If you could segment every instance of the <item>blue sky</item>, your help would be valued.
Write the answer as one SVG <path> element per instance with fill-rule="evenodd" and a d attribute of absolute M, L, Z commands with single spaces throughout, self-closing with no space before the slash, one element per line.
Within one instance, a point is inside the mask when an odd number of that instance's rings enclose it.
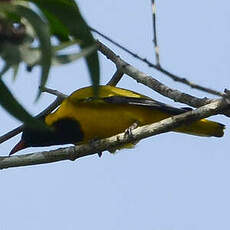
<path fill-rule="evenodd" d="M 222 138 L 205 138 L 173 133 L 162 134 L 142 141 L 132 150 L 123 150 L 114 155 L 105 152 L 101 159 L 97 155 L 82 158 L 74 162 L 65 161 L 57 163 L 4 170 L 0 172 L 1 191 L 0 202 L 0 229 L 9 230 L 17 228 L 26 230 L 31 229 L 133 229 L 169 230 L 198 229 L 230 229 L 229 215 L 230 211 L 230 193 L 229 178 L 230 172 L 229 135 L 229 120 L 222 116 L 216 116 L 211 119 L 224 123 L 226 127 L 226 135 Z M 157 1 L 158 13 L 157 18 L 161 63 L 167 70 L 205 86 L 221 91 L 229 87 L 230 64 L 230 5 L 228 1 L 203 0 L 185 1 L 176 0 L 172 1 Z M 150 1 L 112 0 L 90 1 L 78 0 L 79 6 L 85 18 L 91 26 L 101 31 L 140 55 L 154 61 L 152 37 L 152 21 Z M 3 78 L 22 103 L 31 113 L 36 114 L 48 105 L 55 97 L 44 94 L 38 103 L 34 104 L 39 80 L 39 69 L 35 69 L 31 74 L 27 73 L 22 66 L 17 79 L 13 84 L 10 73 Z M 84 61 L 84 59 L 73 64 L 54 68 L 51 73 L 48 86 L 68 94 L 79 88 L 90 84 L 89 76 Z M 98 37 L 107 44 L 124 59 L 169 86 L 200 97 L 210 96 L 173 81 L 131 57 L 108 42 Z M 131 89 L 176 106 L 182 106 L 138 84 L 126 75 L 118 86 Z M 0 108 L 1 124 L 0 134 L 4 133 L 21 124 Z M 115 71 L 115 66 L 108 60 L 100 55 L 102 83 L 106 83 Z M 1 155 L 7 155 L 19 138 L 18 136 L 1 145 Z M 31 148 L 18 154 L 57 148 Z"/>

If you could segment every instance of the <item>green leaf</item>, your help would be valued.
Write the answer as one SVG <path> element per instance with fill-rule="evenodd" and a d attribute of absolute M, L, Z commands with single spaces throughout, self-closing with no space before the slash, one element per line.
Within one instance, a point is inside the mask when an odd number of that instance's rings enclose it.
<path fill-rule="evenodd" d="M 52 52 L 51 48 L 50 35 L 49 28 L 45 22 L 44 22 L 40 16 L 31 9 L 25 6 L 21 5 L 16 5 L 4 3 L 1 3 L 0 12 L 4 12 L 14 14 L 21 17 L 25 18 L 31 25 L 36 34 L 40 44 L 40 48 L 41 54 L 40 63 L 42 70 L 40 84 L 42 88 L 45 84 L 47 80 L 51 63 Z M 39 93 L 38 97 L 41 94 Z"/>
<path fill-rule="evenodd" d="M 67 64 L 76 60 L 83 57 L 87 57 L 86 56 L 91 54 L 96 48 L 95 44 L 94 46 L 90 47 L 88 47 L 84 49 L 80 52 L 79 53 L 65 54 L 61 54 L 57 55 L 53 58 L 52 63 L 54 65 L 58 65 Z"/>
<path fill-rule="evenodd" d="M 13 80 L 16 80 L 16 78 L 19 68 L 19 64 L 16 64 L 12 66 L 13 72 Z"/>
<path fill-rule="evenodd" d="M 79 43 L 79 41 L 75 40 L 71 40 L 69 41 L 60 43 L 59 45 L 53 46 L 53 50 L 56 52 L 69 47 L 74 45 L 78 45 Z"/>
<path fill-rule="evenodd" d="M 1 79 L 0 80 L 0 105 L 10 113 L 10 114 L 18 119 L 23 122 L 27 124 L 31 127 L 37 128 L 41 129 L 46 127 L 44 123 L 34 118 L 24 109 L 14 97 L 11 93 L 10 91 Z"/>
<path fill-rule="evenodd" d="M 28 21 L 32 26 L 39 40 L 40 44 L 41 57 L 40 62 L 42 69 L 40 85 L 42 87 L 44 87 L 47 81 L 50 68 L 51 64 L 52 52 L 51 48 L 50 35 L 49 29 L 47 25 L 35 12 L 28 8 L 23 6 L 17 5 L 16 8 L 16 12 L 20 14 L 20 15 L 28 20 Z M 38 96 L 40 96 L 40 92 Z"/>
<path fill-rule="evenodd" d="M 1 53 L 1 56 L 9 66 L 11 66 L 19 63 L 20 61 L 21 63 L 21 53 L 18 45 L 17 45 L 9 42 L 5 42 L 2 49 L 0 55 Z"/>
<path fill-rule="evenodd" d="M 78 8 L 78 7 L 74 0 L 26 0 L 34 3 L 46 16 L 49 11 L 49 16 L 47 19 L 51 22 L 51 17 L 53 17 L 52 21 L 56 21 L 56 26 L 65 26 L 68 30 L 70 34 L 76 39 L 82 40 L 81 41 L 80 47 L 83 49 L 90 46 L 94 45 L 94 40 L 92 35 Z M 93 84 L 96 88 L 99 84 L 99 63 L 97 50 L 90 55 L 86 57 L 87 64 Z"/>
<path fill-rule="evenodd" d="M 8 63 L 4 63 L 4 65 L 1 71 L 0 72 L 0 80 L 2 76 L 10 69 L 10 65 Z"/>
<path fill-rule="evenodd" d="M 43 9 L 43 13 L 48 21 L 49 22 L 50 30 L 51 34 L 56 36 L 58 40 L 62 42 L 71 40 L 69 38 L 69 32 L 67 28 L 57 19 L 59 18 L 54 17 L 50 12 L 45 9 Z"/>

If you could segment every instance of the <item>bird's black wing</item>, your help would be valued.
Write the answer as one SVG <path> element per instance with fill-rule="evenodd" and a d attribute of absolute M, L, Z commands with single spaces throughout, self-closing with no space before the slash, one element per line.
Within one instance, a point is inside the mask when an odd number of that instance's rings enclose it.
<path fill-rule="evenodd" d="M 107 103 L 118 104 L 123 104 L 140 106 L 144 106 L 149 107 L 155 109 L 157 109 L 170 114 L 172 115 L 176 115 L 192 110 L 191 108 L 176 108 L 160 102 L 156 101 L 152 99 L 144 98 L 129 97 L 119 96 L 110 96 L 112 97 L 107 97 L 102 99 Z"/>

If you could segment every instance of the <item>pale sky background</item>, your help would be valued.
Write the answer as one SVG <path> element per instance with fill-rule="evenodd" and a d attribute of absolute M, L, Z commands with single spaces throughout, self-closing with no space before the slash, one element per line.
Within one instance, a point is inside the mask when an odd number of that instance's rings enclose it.
<path fill-rule="evenodd" d="M 26 230 L 55 229 L 82 230 L 86 229 L 157 230 L 199 230 L 230 229 L 230 190 L 229 179 L 230 173 L 229 130 L 230 120 L 222 116 L 217 116 L 212 119 L 226 124 L 226 135 L 222 138 L 205 138 L 173 133 L 162 134 L 142 141 L 132 150 L 123 150 L 114 155 L 104 152 L 101 159 L 96 155 L 82 158 L 74 162 L 66 161 L 50 164 L 9 169 L 0 171 L 0 230 L 22 229 Z M 230 1 L 198 0 L 191 1 L 175 0 L 157 0 L 157 14 L 161 64 L 170 71 L 202 85 L 222 91 L 229 87 L 230 65 Z M 113 0 L 88 1 L 78 0 L 79 6 L 88 24 L 99 30 L 140 55 L 154 61 L 152 37 L 152 18 L 150 1 Z M 38 103 L 34 104 L 38 86 L 39 72 L 38 67 L 31 73 L 24 72 L 23 65 L 16 81 L 12 83 L 10 73 L 3 78 L 30 113 L 36 114 L 54 100 L 53 96 L 44 94 Z M 90 84 L 89 77 L 84 61 L 82 60 L 73 64 L 52 69 L 48 86 L 68 94 L 79 88 Z M 200 97 L 211 96 L 175 82 L 138 61 L 109 43 L 105 42 L 124 59 L 169 86 Z M 120 87 L 131 89 L 176 106 L 181 106 L 141 85 L 127 76 L 119 83 Z M 21 124 L 0 108 L 1 124 L 0 135 Z M 115 71 L 115 66 L 103 56 L 100 56 L 102 83 L 106 83 Z M 20 135 L 0 145 L 1 156 L 7 155 L 20 137 Z M 19 154 L 57 148 L 31 148 L 18 153 Z"/>

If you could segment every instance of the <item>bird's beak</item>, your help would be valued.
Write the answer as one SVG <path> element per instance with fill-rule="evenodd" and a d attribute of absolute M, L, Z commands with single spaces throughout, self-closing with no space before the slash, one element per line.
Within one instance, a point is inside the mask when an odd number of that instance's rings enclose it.
<path fill-rule="evenodd" d="M 18 144 L 16 144 L 9 154 L 9 156 L 12 155 L 18 151 L 22 150 L 23 149 L 28 147 L 28 145 L 24 142 L 26 141 L 20 140 Z"/>

